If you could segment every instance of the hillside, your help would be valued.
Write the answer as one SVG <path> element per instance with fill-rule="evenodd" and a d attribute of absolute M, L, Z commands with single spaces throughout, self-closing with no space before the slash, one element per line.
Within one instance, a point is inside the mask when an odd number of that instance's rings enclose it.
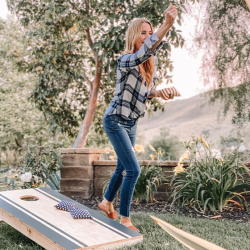
<path fill-rule="evenodd" d="M 145 142 L 147 142 L 155 135 L 159 134 L 159 129 L 163 127 L 167 127 L 170 129 L 170 133 L 175 135 L 179 135 L 180 140 L 183 141 L 190 139 L 191 135 L 197 136 L 201 134 L 209 134 L 210 140 L 214 142 L 216 147 L 220 148 L 220 135 L 224 136 L 228 136 L 233 127 L 231 123 L 231 117 L 229 114 L 224 120 L 218 120 L 218 113 L 220 109 L 221 105 L 218 101 L 215 105 L 209 105 L 208 99 L 203 96 L 205 95 L 198 95 L 187 99 L 172 101 L 168 102 L 165 106 L 165 112 L 158 111 L 151 117 L 149 119 L 147 115 L 143 118 L 139 120 L 138 127 L 138 132 L 145 135 Z"/>

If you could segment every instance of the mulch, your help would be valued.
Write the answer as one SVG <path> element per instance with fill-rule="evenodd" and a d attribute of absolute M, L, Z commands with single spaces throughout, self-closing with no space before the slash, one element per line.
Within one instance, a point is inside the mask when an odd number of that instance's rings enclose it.
<path fill-rule="evenodd" d="M 250 204 L 248 203 L 247 207 L 247 211 L 242 210 L 238 207 L 227 208 L 221 212 L 220 211 L 212 212 L 207 210 L 204 214 L 199 212 L 189 206 L 184 207 L 183 211 L 178 211 L 176 204 L 170 209 L 170 203 L 166 202 L 155 201 L 154 203 L 141 202 L 137 205 L 134 200 L 131 205 L 131 212 L 146 212 L 144 213 L 152 212 L 162 214 L 169 214 L 171 215 L 178 214 L 194 218 L 207 218 L 221 220 L 229 220 L 237 222 L 246 223 L 250 223 Z M 94 210 L 100 211 L 98 204 L 102 201 L 102 197 L 96 197 L 87 199 L 83 199 L 79 197 L 70 197 L 80 203 Z M 119 201 L 117 201 L 114 205 L 116 211 L 119 212 Z"/>

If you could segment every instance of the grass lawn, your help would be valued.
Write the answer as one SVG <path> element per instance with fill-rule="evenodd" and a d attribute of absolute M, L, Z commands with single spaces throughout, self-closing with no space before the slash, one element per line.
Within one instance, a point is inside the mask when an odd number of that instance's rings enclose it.
<path fill-rule="evenodd" d="M 149 215 L 153 215 L 185 231 L 212 242 L 228 250 L 250 250 L 250 239 L 249 235 L 250 229 L 250 224 L 234 222 L 226 220 L 223 221 L 219 220 L 205 219 L 189 218 L 184 216 L 172 215 L 167 215 L 151 213 Z M 158 226 L 146 213 L 132 213 L 131 217 L 134 224 L 144 236 L 143 242 L 129 247 L 124 247 L 119 249 L 134 250 L 150 250 L 154 249 L 157 250 L 166 249 L 175 250 L 188 249 L 179 243 Z M 0 223 L 0 250 L 14 250 L 18 249 L 27 250 L 41 250 L 43 248 L 5 223 Z"/>

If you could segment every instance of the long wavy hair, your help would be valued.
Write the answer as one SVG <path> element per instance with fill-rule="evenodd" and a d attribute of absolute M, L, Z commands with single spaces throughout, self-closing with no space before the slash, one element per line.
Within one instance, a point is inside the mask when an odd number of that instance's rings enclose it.
<path fill-rule="evenodd" d="M 133 22 L 130 23 L 126 33 L 126 46 L 124 52 L 121 54 L 131 54 L 135 53 L 135 44 L 136 40 L 141 36 L 142 23 L 148 23 L 150 26 L 153 33 L 153 29 L 151 24 L 149 20 L 145 18 L 138 18 L 131 21 Z M 148 84 L 147 88 L 149 89 L 151 86 L 153 78 L 154 68 L 154 58 L 152 55 L 148 60 L 138 66 L 139 68 L 139 76 L 142 75 L 143 79 L 142 84 L 144 84 L 146 80 Z"/>

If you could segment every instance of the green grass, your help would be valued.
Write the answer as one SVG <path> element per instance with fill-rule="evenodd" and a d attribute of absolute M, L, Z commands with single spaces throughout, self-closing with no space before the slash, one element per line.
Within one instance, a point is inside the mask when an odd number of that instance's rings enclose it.
<path fill-rule="evenodd" d="M 185 231 L 209 241 L 228 250 L 250 250 L 250 239 L 249 235 L 250 229 L 250 224 L 229 221 L 227 220 L 219 220 L 205 219 L 189 218 L 184 216 L 172 215 L 165 215 L 153 213 L 149 215 L 153 215 Z M 129 247 L 119 248 L 126 250 L 161 250 L 165 249 L 174 250 L 188 249 L 179 243 L 158 226 L 146 213 L 132 213 L 131 216 L 133 224 L 140 230 L 144 237 L 143 242 Z M 0 223 L 0 250 L 15 250 L 19 249 L 26 250 L 38 250 L 44 249 L 28 238 L 20 233 L 15 229 L 4 223 Z"/>

